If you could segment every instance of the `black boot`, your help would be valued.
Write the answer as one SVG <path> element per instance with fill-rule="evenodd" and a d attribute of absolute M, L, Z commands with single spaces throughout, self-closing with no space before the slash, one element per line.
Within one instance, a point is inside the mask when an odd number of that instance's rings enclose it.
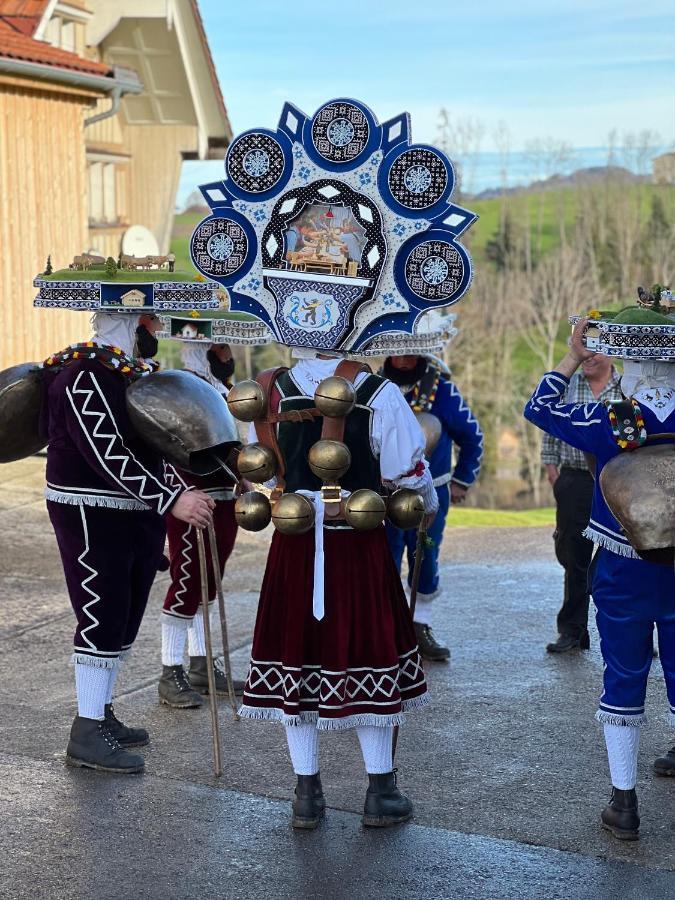
<path fill-rule="evenodd" d="M 445 661 L 449 659 L 450 655 L 450 649 L 446 646 L 442 645 L 436 638 L 430 626 L 415 622 L 414 626 L 420 654 L 424 659 L 431 661 Z"/>
<path fill-rule="evenodd" d="M 364 807 L 363 824 L 369 827 L 386 827 L 402 823 L 410 819 L 413 813 L 413 807 L 411 801 L 397 788 L 396 769 L 391 772 L 384 774 L 368 774 L 369 786 L 367 790 Z"/>
<path fill-rule="evenodd" d="M 126 748 L 146 746 L 149 742 L 149 735 L 146 729 L 129 727 L 123 724 L 115 715 L 112 703 L 105 705 L 105 720 L 108 730 L 115 738 L 122 747 Z"/>
<path fill-rule="evenodd" d="M 103 721 L 76 716 L 71 729 L 66 758 L 66 764 L 76 767 L 85 767 L 103 771 L 123 774 L 139 773 L 144 770 L 144 760 L 142 756 L 130 753 L 120 745 L 109 728 L 105 718 Z"/>
<path fill-rule="evenodd" d="M 664 776 L 675 776 L 675 745 L 673 748 L 667 751 L 665 755 L 656 759 L 654 763 L 654 770 L 657 775 Z"/>
<path fill-rule="evenodd" d="M 162 675 L 158 684 L 160 703 L 175 708 L 197 708 L 202 706 L 203 702 L 200 695 L 194 690 L 189 681 L 182 665 L 163 666 Z"/>
<path fill-rule="evenodd" d="M 546 649 L 548 653 L 564 653 L 575 650 L 586 650 L 590 649 L 590 640 L 588 631 L 586 629 L 581 635 L 567 634 L 561 634 L 556 641 L 547 644 Z"/>
<path fill-rule="evenodd" d="M 298 775 L 295 791 L 295 798 L 292 804 L 292 827 L 296 829 L 313 830 L 318 826 L 320 820 L 325 814 L 325 800 L 319 773 L 307 776 Z"/>
<path fill-rule="evenodd" d="M 603 827 L 620 840 L 638 840 L 640 819 L 638 812 L 637 798 L 635 789 L 621 790 L 613 787 L 610 801 L 601 813 Z"/>
<path fill-rule="evenodd" d="M 207 660 L 206 656 L 190 657 L 189 679 L 192 686 L 199 694 L 207 695 L 209 691 L 207 667 Z M 228 694 L 227 680 L 222 661 L 214 658 L 214 670 L 216 689 L 217 694 Z M 243 693 L 244 687 L 244 682 L 232 679 L 235 693 L 239 694 Z"/>

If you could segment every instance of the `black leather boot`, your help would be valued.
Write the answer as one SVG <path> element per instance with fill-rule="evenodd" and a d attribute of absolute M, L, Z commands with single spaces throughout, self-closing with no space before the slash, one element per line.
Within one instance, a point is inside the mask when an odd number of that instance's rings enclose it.
<path fill-rule="evenodd" d="M 588 631 L 586 630 L 580 635 L 564 634 L 559 636 L 555 642 L 547 643 L 546 650 L 550 653 L 564 653 L 575 650 L 590 650 L 590 640 Z"/>
<path fill-rule="evenodd" d="M 667 751 L 665 755 L 656 759 L 654 763 L 654 770 L 656 775 L 663 776 L 675 776 L 675 745 L 673 748 Z"/>
<path fill-rule="evenodd" d="M 163 666 L 162 675 L 158 684 L 160 703 L 175 708 L 197 708 L 203 705 L 202 697 L 194 690 L 189 681 L 182 665 Z"/>
<path fill-rule="evenodd" d="M 450 657 L 450 649 L 446 646 L 442 645 L 436 638 L 433 631 L 430 626 L 415 622 L 414 626 L 418 644 L 419 651 L 422 658 L 431 661 L 447 661 Z"/>
<path fill-rule="evenodd" d="M 603 827 L 620 840 L 638 840 L 640 819 L 638 812 L 637 798 L 635 789 L 623 790 L 613 787 L 610 801 L 601 813 Z"/>
<path fill-rule="evenodd" d="M 292 827 L 296 829 L 313 830 L 318 826 L 320 820 L 325 814 L 325 802 L 319 773 L 307 776 L 298 775 L 295 791 L 295 798 L 292 804 Z"/>
<path fill-rule="evenodd" d="M 386 827 L 402 823 L 410 819 L 413 813 L 413 807 L 411 801 L 397 788 L 396 769 L 391 772 L 384 774 L 368 774 L 369 786 L 367 790 L 364 807 L 363 824 L 369 827 Z"/>
<path fill-rule="evenodd" d="M 146 729 L 126 726 L 116 717 L 112 703 L 105 705 L 105 721 L 109 731 L 115 738 L 121 746 L 126 748 L 146 746 L 149 742 L 149 735 Z"/>
<path fill-rule="evenodd" d="M 209 691 L 208 683 L 207 662 L 206 656 L 198 656 L 194 657 L 190 657 L 190 665 L 188 675 L 190 683 L 195 690 L 200 694 L 207 695 Z M 214 669 L 216 688 L 216 694 L 227 694 L 228 691 L 226 674 L 221 660 L 214 658 Z M 243 693 L 244 687 L 244 682 L 233 679 L 233 684 L 235 693 L 239 694 Z"/>
<path fill-rule="evenodd" d="M 66 764 L 75 767 L 83 767 L 120 774 L 141 773 L 144 769 L 144 760 L 142 756 L 130 753 L 120 745 L 110 730 L 105 720 L 90 719 L 77 716 L 73 723 L 67 748 Z"/>

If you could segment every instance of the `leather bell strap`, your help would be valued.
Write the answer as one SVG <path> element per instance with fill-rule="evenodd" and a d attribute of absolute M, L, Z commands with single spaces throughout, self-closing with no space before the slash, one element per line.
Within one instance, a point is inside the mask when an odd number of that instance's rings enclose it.
<path fill-rule="evenodd" d="M 312 502 L 315 508 L 314 534 L 315 540 L 315 546 L 313 580 L 313 590 L 312 605 L 314 618 L 318 621 L 322 621 L 325 613 L 325 598 L 324 594 L 325 584 L 324 525 L 325 506 L 320 491 L 299 490 L 295 492 L 304 496 Z M 343 496 L 347 495 L 347 491 L 342 491 Z"/>
<path fill-rule="evenodd" d="M 346 416 L 330 417 L 326 416 L 323 420 L 321 439 L 343 442 L 346 420 Z M 354 382 L 357 376 L 362 372 L 372 374 L 372 371 L 368 365 L 351 360 L 342 360 L 335 369 L 334 376 L 338 376 L 344 378 L 354 386 Z"/>
<path fill-rule="evenodd" d="M 277 433 L 275 425 L 278 420 L 278 413 L 271 409 L 272 391 L 278 377 L 284 372 L 288 371 L 287 367 L 277 367 L 260 372 L 255 380 L 261 385 L 266 401 L 266 413 L 264 418 L 256 419 L 254 423 L 258 442 L 273 452 L 277 461 L 277 471 L 276 475 L 277 485 L 275 491 L 281 493 L 285 484 L 285 462 L 278 442 Z"/>

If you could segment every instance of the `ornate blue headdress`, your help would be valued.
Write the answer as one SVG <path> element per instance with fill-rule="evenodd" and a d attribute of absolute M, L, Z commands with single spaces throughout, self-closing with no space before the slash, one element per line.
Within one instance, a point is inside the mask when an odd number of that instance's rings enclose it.
<path fill-rule="evenodd" d="M 256 129 L 244 133 L 231 143 L 225 161 L 225 179 L 200 187 L 212 213 L 196 227 L 191 240 L 191 256 L 197 269 L 229 290 L 231 311 L 248 313 L 265 323 L 278 342 L 291 346 L 359 353 L 388 333 L 413 333 L 418 319 L 426 311 L 453 305 L 469 287 L 472 275 L 470 256 L 457 239 L 478 216 L 450 202 L 455 180 L 452 164 L 441 151 L 424 144 L 410 144 L 410 120 L 406 112 L 380 125 L 368 107 L 351 99 L 326 102 L 311 118 L 289 103 L 284 106 L 277 130 Z"/>

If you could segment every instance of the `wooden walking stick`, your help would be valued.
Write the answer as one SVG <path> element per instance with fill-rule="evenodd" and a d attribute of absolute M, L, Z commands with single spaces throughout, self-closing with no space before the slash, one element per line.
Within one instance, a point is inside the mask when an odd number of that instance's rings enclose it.
<path fill-rule="evenodd" d="M 204 618 L 205 647 L 212 730 L 214 765 L 214 776 L 219 777 L 222 773 L 222 764 L 219 729 L 215 677 L 210 625 L 208 587 L 206 559 L 203 532 L 201 528 L 195 526 L 197 537 L 202 603 L 202 610 Z"/>
<path fill-rule="evenodd" d="M 424 519 L 418 529 L 413 570 L 411 582 L 410 601 L 410 605 L 411 617 L 414 619 L 421 568 L 425 552 L 426 540 L 426 531 Z M 396 751 L 399 733 L 399 725 L 395 725 L 392 734 L 392 759 L 394 759 Z"/>
<path fill-rule="evenodd" d="M 235 721 L 239 721 L 237 702 L 233 683 L 228 633 L 225 604 L 216 539 L 215 530 L 212 522 L 210 522 L 208 528 L 213 574 L 215 582 L 221 630 L 224 664 L 229 698 L 232 708 Z"/>

